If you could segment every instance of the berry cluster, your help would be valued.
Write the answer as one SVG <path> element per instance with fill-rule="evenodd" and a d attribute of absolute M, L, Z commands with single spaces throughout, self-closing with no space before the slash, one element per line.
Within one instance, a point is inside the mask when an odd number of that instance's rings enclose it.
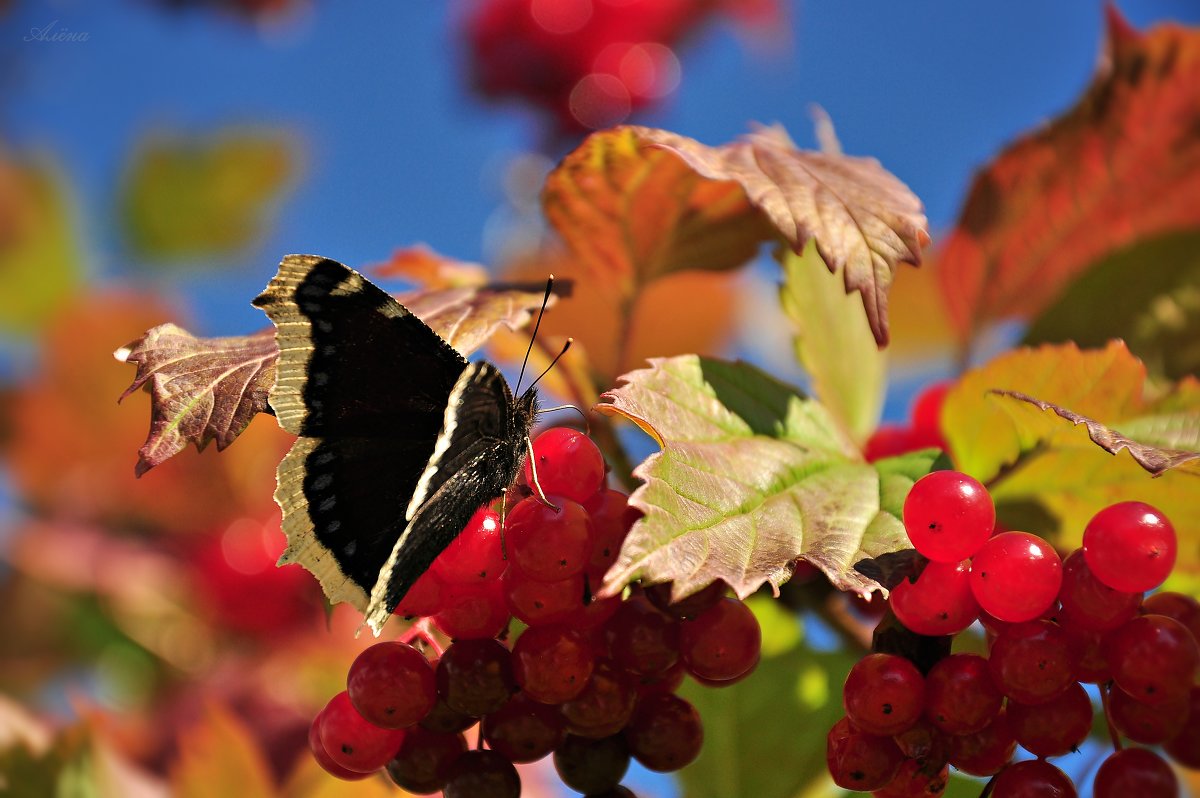
<path fill-rule="evenodd" d="M 698 756 L 704 732 L 696 709 L 674 693 L 686 674 L 707 685 L 726 686 L 747 676 L 759 660 L 760 631 L 754 615 L 719 583 L 672 604 L 670 583 L 630 590 L 627 597 L 595 598 L 592 591 L 615 560 L 633 517 L 624 494 L 605 487 L 605 462 L 592 440 L 573 430 L 555 427 L 533 442 L 536 482 L 553 507 L 530 495 L 510 507 L 502 530 L 498 514 L 483 507 L 403 600 L 397 613 L 419 618 L 402 641 L 382 642 L 363 651 L 348 670 L 347 690 L 335 696 L 312 723 L 309 740 L 314 756 L 328 772 L 345 779 L 360 779 L 382 769 L 401 787 L 419 795 L 443 790 L 447 798 L 516 798 L 521 788 L 515 765 L 551 756 L 565 785 L 589 796 L 631 796 L 619 783 L 633 758 L 652 771 L 675 771 Z M 465 732 L 476 725 L 478 746 L 469 751 Z M 536 484 L 528 463 L 524 481 Z M 409 642 L 421 641 L 431 658 Z"/>
<path fill-rule="evenodd" d="M 1175 561 L 1176 539 L 1171 523 L 1151 505 L 1128 501 L 1104 508 L 1086 525 L 1082 547 L 1062 559 L 1043 539 L 1023 532 L 995 532 L 995 509 L 985 488 L 966 474 L 939 470 L 917 481 L 904 504 L 904 522 L 913 547 L 928 561 L 915 581 L 904 580 L 892 590 L 889 602 L 896 621 L 916 636 L 954 636 L 979 620 L 988 635 L 988 657 L 960 652 L 918 665 L 898 652 L 870 654 L 851 669 L 843 693 L 846 716 L 828 733 L 828 767 L 838 785 L 894 798 L 941 795 L 950 765 L 967 774 L 993 778 L 992 795 L 1076 796 L 1073 781 L 1045 759 L 1069 753 L 1082 743 L 1093 727 L 1093 704 L 1082 684 L 1098 685 L 1114 748 L 1096 775 L 1092 794 L 1098 798 L 1176 796 L 1177 778 L 1163 757 L 1147 748 L 1122 748 L 1121 737 L 1146 745 L 1162 745 L 1166 754 L 1183 766 L 1200 769 L 1200 612 L 1200 602 L 1181 593 L 1161 592 L 1142 598 L 1166 579 Z M 1038 758 L 1011 763 L 1017 744 Z"/>
<path fill-rule="evenodd" d="M 597 129 L 622 122 L 631 112 L 669 96 L 680 81 L 680 66 L 674 47 L 684 35 L 708 18 L 722 4 L 713 0 L 487 0 L 477 3 L 465 21 L 473 83 L 482 94 L 491 97 L 519 97 L 552 112 L 566 131 Z"/>

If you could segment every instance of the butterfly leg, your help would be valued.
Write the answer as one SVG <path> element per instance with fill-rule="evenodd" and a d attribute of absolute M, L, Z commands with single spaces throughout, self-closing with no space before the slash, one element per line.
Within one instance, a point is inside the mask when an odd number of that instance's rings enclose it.
<path fill-rule="evenodd" d="M 541 502 L 552 509 L 557 513 L 561 509 L 549 501 L 541 487 L 538 479 L 536 463 L 536 458 L 532 446 L 531 438 L 525 437 L 525 443 L 528 451 L 529 463 L 533 486 L 535 490 L 535 494 Z"/>

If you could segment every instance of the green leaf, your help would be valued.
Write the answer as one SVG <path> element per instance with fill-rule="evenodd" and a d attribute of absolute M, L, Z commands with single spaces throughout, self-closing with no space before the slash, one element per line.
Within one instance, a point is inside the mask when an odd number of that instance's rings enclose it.
<path fill-rule="evenodd" d="M 1152 504 L 1166 514 L 1181 535 L 1174 579 L 1187 583 L 1200 579 L 1200 547 L 1195 546 L 1195 530 L 1200 528 L 1200 505 L 1196 501 L 1198 484 L 1193 458 L 1152 449 L 1200 451 L 1200 381 L 1188 377 L 1160 396 L 1149 392 L 1144 367 L 1119 340 L 1099 350 L 1081 350 L 1073 344 L 1014 350 L 964 375 L 947 396 L 941 420 L 956 466 L 987 484 L 997 506 L 998 517 L 1005 525 L 1043 535 L 1067 550 L 1078 545 L 1088 520 L 1106 505 L 1132 499 Z M 1068 413 L 1068 420 L 1083 419 L 1078 425 L 997 391 L 1019 392 Z M 1100 447 L 1092 434 L 1116 454 Z M 1172 462 L 1183 467 L 1165 471 Z"/>
<path fill-rule="evenodd" d="M 878 424 L 883 404 L 887 362 L 885 353 L 877 346 L 860 301 L 845 291 L 842 275 L 828 270 L 811 242 L 800 256 L 788 250 L 780 253 L 784 274 L 780 295 L 783 309 L 794 325 L 796 357 L 811 377 L 815 394 L 838 420 L 854 441 L 860 444 L 868 438 Z"/>
<path fill-rule="evenodd" d="M 910 547 L 899 515 L 904 496 L 914 480 L 930 469 L 937 453 L 932 449 L 868 465 L 823 405 L 750 365 L 687 355 L 651 361 L 651 367 L 624 375 L 622 385 L 604 395 L 596 410 L 629 418 L 657 439 L 663 448 L 640 465 L 633 474 L 645 482 L 630 498 L 644 514 L 631 529 L 616 564 L 608 571 L 603 590 L 611 595 L 636 578 L 648 583 L 673 581 L 676 598 L 687 595 L 720 578 L 744 598 L 768 581 L 775 587 L 789 578 L 791 562 L 801 556 L 821 568 L 838 588 L 867 593 L 882 586 L 853 568 L 858 561 Z"/>
<path fill-rule="evenodd" d="M 161 262 L 185 262 L 189 265 L 216 265 L 212 259 L 233 256 L 263 236 L 272 211 L 291 182 L 296 168 L 295 144 L 280 131 L 256 130 L 217 133 L 206 137 L 160 136 L 146 141 L 135 154 L 127 174 L 121 200 L 124 226 L 129 244 L 139 256 Z"/>
<path fill-rule="evenodd" d="M 1035 319 L 1025 334 L 1025 344 L 1057 343 L 1072 340 L 1084 347 L 1098 347 L 1115 338 L 1123 339 L 1133 353 L 1143 360 L 1152 374 L 1173 379 L 1200 372 L 1200 231 L 1193 230 L 1138 242 L 1103 259 L 1070 285 L 1064 294 Z"/>
<path fill-rule="evenodd" d="M 826 779 L 825 740 L 828 731 L 843 713 L 840 688 L 855 659 L 849 652 L 820 653 L 808 647 L 796 632 L 800 622 L 793 616 L 786 617 L 789 626 L 773 601 L 762 597 L 749 602 L 762 621 L 764 656 L 754 673 L 737 684 L 722 688 L 704 687 L 688 679 L 679 692 L 699 710 L 704 724 L 705 740 L 699 759 L 678 774 L 688 798 L 789 798 Z M 767 650 L 779 651 L 769 657 Z"/>
<path fill-rule="evenodd" d="M 73 228 L 67 193 L 61 178 L 53 167 L 43 162 L 26 165 L 0 162 L 0 187 L 9 191 L 0 200 L 0 215 L 8 217 L 0 220 L 0 328 L 13 332 L 27 333 L 38 329 L 78 287 L 82 273 L 81 258 Z"/>

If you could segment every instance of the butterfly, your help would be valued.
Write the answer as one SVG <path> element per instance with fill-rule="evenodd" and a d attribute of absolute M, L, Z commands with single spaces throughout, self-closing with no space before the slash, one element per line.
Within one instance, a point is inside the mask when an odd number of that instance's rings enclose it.
<path fill-rule="evenodd" d="M 275 499 L 281 508 L 288 545 L 279 563 L 300 563 L 317 577 L 331 602 L 349 602 L 360 610 L 376 635 L 414 583 L 453 540 L 480 506 L 504 494 L 522 468 L 539 399 L 533 386 L 515 398 L 500 370 L 486 361 L 470 362 L 399 302 L 357 272 L 331 259 L 308 255 L 288 255 L 264 292 L 253 301 L 274 322 L 280 355 L 269 401 L 281 426 L 298 437 L 278 467 Z"/>

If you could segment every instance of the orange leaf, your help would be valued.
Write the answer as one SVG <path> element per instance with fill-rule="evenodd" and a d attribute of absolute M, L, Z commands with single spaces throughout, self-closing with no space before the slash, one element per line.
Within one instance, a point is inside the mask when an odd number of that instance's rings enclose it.
<path fill-rule="evenodd" d="M 860 291 L 874 337 L 881 345 L 887 342 L 887 291 L 898 262 L 920 263 L 920 250 L 928 240 L 921 203 L 911 191 L 873 159 L 798 150 L 780 129 L 763 129 L 729 144 L 713 148 L 668 131 L 639 127 L 624 127 L 593 134 L 548 176 L 542 202 L 548 219 L 592 272 L 610 279 L 619 297 L 633 297 L 643 286 L 667 274 L 684 270 L 722 271 L 736 268 L 754 255 L 760 242 L 781 236 L 798 255 L 811 238 L 830 272 L 844 271 L 846 291 Z"/>
<path fill-rule="evenodd" d="M 1200 224 L 1200 139 L 1196 128 L 1200 107 L 1200 30 L 1164 24 L 1145 34 L 1137 33 L 1111 10 L 1107 61 L 1078 105 L 1046 127 L 1015 142 L 975 179 L 957 226 L 938 258 L 941 286 L 953 324 L 962 340 L 968 340 L 989 322 L 1006 318 L 1030 318 L 1054 300 L 1075 277 L 1108 253 L 1141 238 Z"/>
<path fill-rule="evenodd" d="M 279 794 L 273 782 L 266 759 L 252 734 L 230 712 L 212 703 L 199 723 L 181 735 L 179 744 L 180 758 L 171 772 L 175 798 L 209 798 L 220 795 L 239 796 L 243 798 L 273 798 Z"/>

